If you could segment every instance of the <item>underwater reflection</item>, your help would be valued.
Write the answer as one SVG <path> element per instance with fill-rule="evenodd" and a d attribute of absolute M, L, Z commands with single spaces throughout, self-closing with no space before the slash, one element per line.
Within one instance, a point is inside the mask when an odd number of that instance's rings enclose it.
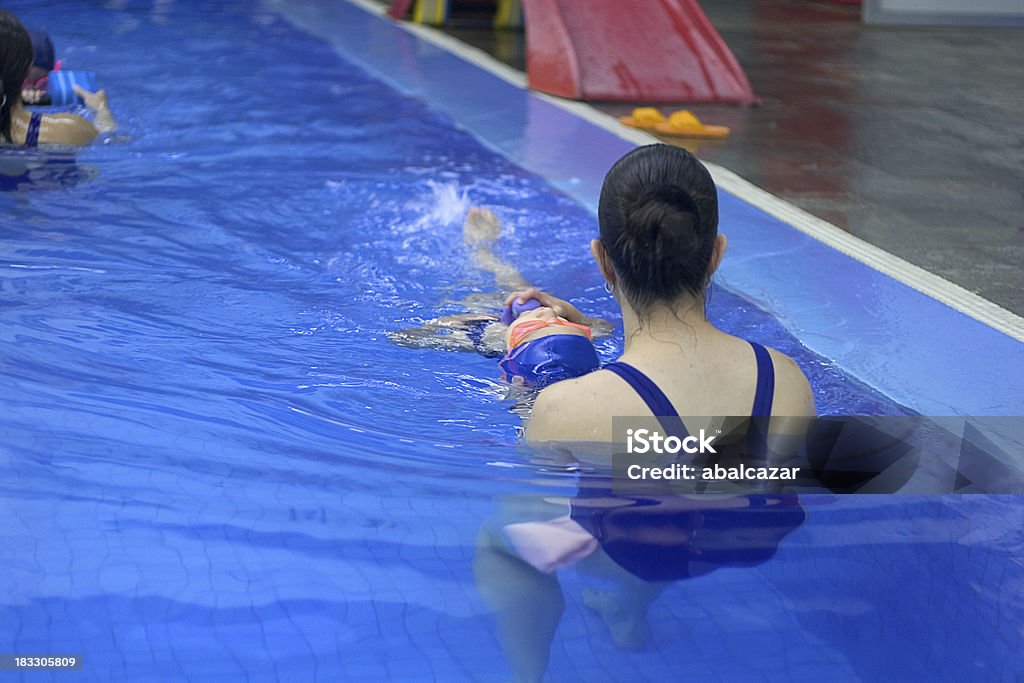
<path fill-rule="evenodd" d="M 32 189 L 37 190 L 55 190 L 71 188 L 99 176 L 99 171 L 97 167 L 78 164 L 75 154 L 68 152 L 41 152 L 37 150 L 9 149 L 0 149 L 0 191 L 7 192 Z"/>

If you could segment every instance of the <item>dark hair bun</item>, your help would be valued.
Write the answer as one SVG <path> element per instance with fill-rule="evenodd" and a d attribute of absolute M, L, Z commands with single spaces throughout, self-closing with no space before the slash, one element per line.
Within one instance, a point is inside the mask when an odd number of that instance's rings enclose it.
<path fill-rule="evenodd" d="M 672 302 L 684 294 L 701 295 L 706 286 L 712 250 L 717 232 L 717 197 L 710 173 L 687 151 L 665 145 L 653 145 L 635 150 L 619 161 L 608 174 L 602 189 L 599 210 L 601 237 L 629 301 L 639 313 L 646 312 L 654 302 Z"/>

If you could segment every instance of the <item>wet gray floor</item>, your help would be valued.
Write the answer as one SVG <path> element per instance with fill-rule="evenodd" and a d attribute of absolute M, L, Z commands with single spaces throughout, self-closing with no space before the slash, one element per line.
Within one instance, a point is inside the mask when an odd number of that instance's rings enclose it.
<path fill-rule="evenodd" d="M 770 192 L 890 252 L 962 286 L 1018 314 L 1024 310 L 1024 28 L 864 27 L 859 20 L 859 8 L 809 0 L 717 0 L 703 3 L 706 13 L 741 62 L 762 104 L 756 107 L 689 106 L 704 122 L 729 125 L 734 132 L 727 141 L 681 142 L 705 159 L 722 165 Z M 525 68 L 523 33 L 462 26 L 446 30 L 520 70 Z M 607 104 L 597 106 L 612 114 L 627 113 L 635 105 Z"/>

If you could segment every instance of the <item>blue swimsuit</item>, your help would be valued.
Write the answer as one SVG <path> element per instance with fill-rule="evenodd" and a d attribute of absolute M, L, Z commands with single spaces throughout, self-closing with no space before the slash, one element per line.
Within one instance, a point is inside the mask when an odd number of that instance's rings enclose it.
<path fill-rule="evenodd" d="M 666 436 L 676 436 L 681 440 L 690 435 L 679 414 L 667 397 L 653 381 L 634 367 L 622 362 L 612 362 L 601 368 L 611 371 L 627 382 L 645 402 L 649 409 L 658 419 Z M 754 350 L 757 366 L 757 380 L 751 416 L 765 420 L 751 420 L 747 436 L 748 453 L 760 453 L 762 457 L 766 456 L 765 424 L 770 417 L 773 403 L 775 380 L 774 366 L 769 353 L 763 346 L 754 342 L 748 342 Z"/>
<path fill-rule="evenodd" d="M 571 502 L 571 517 L 596 538 L 607 555 L 625 570 L 646 581 L 657 582 L 677 580 L 691 576 L 691 561 L 707 566 L 752 566 L 768 560 L 774 555 L 782 538 L 806 519 L 795 495 L 756 494 L 746 496 L 750 507 L 729 509 L 716 508 L 694 509 L 691 501 L 672 495 L 625 495 L 614 492 L 608 480 L 588 481 L 581 476 L 579 495 Z M 625 363 L 614 362 L 602 367 L 621 377 L 636 391 L 659 421 L 666 434 L 684 438 L 689 434 L 674 406 L 652 380 L 635 368 Z M 756 357 L 758 372 L 752 416 L 767 418 L 771 415 L 775 382 L 774 369 L 770 355 L 763 346 L 750 342 Z M 765 438 L 754 420 L 746 438 L 757 443 L 757 452 L 764 453 Z M 616 505 L 607 505 L 608 498 L 616 498 Z"/>
<path fill-rule="evenodd" d="M 654 415 L 658 418 L 667 436 L 674 435 L 681 439 L 690 436 L 678 413 L 667 397 L 653 381 L 634 367 L 621 362 L 612 362 L 601 368 L 613 372 L 627 382 L 640 396 Z M 751 416 L 756 417 L 770 417 L 773 401 L 775 380 L 774 367 L 768 351 L 762 345 L 752 342 L 748 342 L 754 350 L 757 366 L 757 382 Z"/>
<path fill-rule="evenodd" d="M 25 141 L 25 147 L 33 148 L 37 146 L 38 144 L 39 131 L 42 119 L 42 114 L 38 113 L 32 113 L 30 119 Z"/>

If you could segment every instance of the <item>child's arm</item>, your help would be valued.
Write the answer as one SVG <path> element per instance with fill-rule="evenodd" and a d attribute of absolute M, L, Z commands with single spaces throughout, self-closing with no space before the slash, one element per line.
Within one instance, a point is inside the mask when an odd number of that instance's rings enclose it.
<path fill-rule="evenodd" d="M 472 314 L 458 314 L 431 320 L 416 328 L 410 328 L 388 333 L 389 340 L 398 345 L 410 348 L 429 348 L 452 351 L 474 351 L 488 355 L 500 355 L 504 350 L 504 325 L 499 322 L 495 316 Z M 478 325 L 481 325 L 479 337 L 474 338 L 468 331 Z"/>

